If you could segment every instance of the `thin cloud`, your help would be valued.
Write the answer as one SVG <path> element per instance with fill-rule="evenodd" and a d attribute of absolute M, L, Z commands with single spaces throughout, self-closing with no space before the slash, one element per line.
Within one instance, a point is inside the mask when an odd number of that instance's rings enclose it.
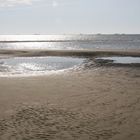
<path fill-rule="evenodd" d="M 20 5 L 31 5 L 33 2 L 38 1 L 40 0 L 0 0 L 0 7 L 12 7 Z"/>
<path fill-rule="evenodd" d="M 12 7 L 23 6 L 25 5 L 30 6 L 34 4 L 36 2 L 38 2 L 37 5 L 34 5 L 38 7 L 43 6 L 50 6 L 54 8 L 65 6 L 69 6 L 69 5 L 73 4 L 73 2 L 71 3 L 70 1 L 62 0 L 0 0 L 0 8 Z"/>

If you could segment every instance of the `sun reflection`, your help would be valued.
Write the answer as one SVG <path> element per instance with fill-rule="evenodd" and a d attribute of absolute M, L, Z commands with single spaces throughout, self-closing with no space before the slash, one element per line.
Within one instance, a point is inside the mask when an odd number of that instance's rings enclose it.
<path fill-rule="evenodd" d="M 33 75 L 43 74 L 47 74 L 51 72 L 53 72 L 57 73 L 61 71 L 67 70 L 75 67 L 76 66 L 77 66 L 83 62 L 83 59 L 81 58 L 62 57 L 33 57 L 29 58 L 25 57 L 17 57 L 13 58 L 1 59 L 0 64 L 0 77 L 3 76 L 9 76 L 9 74 L 15 75 L 20 75 L 24 76 L 26 75 L 30 75 L 35 74 Z"/>

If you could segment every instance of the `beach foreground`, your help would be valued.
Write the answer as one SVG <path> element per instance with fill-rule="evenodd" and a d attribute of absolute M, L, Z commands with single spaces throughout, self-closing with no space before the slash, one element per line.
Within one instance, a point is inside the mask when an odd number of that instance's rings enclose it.
<path fill-rule="evenodd" d="M 97 67 L 90 70 L 84 70 L 43 76 L 29 77 L 24 77 L 0 78 L 0 140 L 24 140 L 22 139 L 30 140 L 43 140 L 47 139 L 68 140 L 73 140 L 77 139 L 82 140 L 89 140 L 87 139 L 96 140 L 140 140 L 140 93 L 139 95 L 140 87 L 140 78 L 139 67 Z"/>

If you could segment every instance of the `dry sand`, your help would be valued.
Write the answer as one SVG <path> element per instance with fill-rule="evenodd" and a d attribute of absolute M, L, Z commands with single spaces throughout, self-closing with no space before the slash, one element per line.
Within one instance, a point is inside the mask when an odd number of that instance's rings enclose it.
<path fill-rule="evenodd" d="M 70 71 L 71 72 L 42 76 L 30 77 L 0 78 L 0 140 L 140 140 L 140 67 L 98 67 L 90 70 Z"/>

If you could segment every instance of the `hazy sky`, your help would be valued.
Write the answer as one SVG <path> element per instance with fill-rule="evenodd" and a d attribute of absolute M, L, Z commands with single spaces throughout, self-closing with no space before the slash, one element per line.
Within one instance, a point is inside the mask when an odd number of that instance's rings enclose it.
<path fill-rule="evenodd" d="M 140 33 L 140 0 L 0 0 L 0 34 L 36 34 L 34 33 L 43 34 L 62 34 L 67 33 L 65 34 L 82 33 Z"/>

